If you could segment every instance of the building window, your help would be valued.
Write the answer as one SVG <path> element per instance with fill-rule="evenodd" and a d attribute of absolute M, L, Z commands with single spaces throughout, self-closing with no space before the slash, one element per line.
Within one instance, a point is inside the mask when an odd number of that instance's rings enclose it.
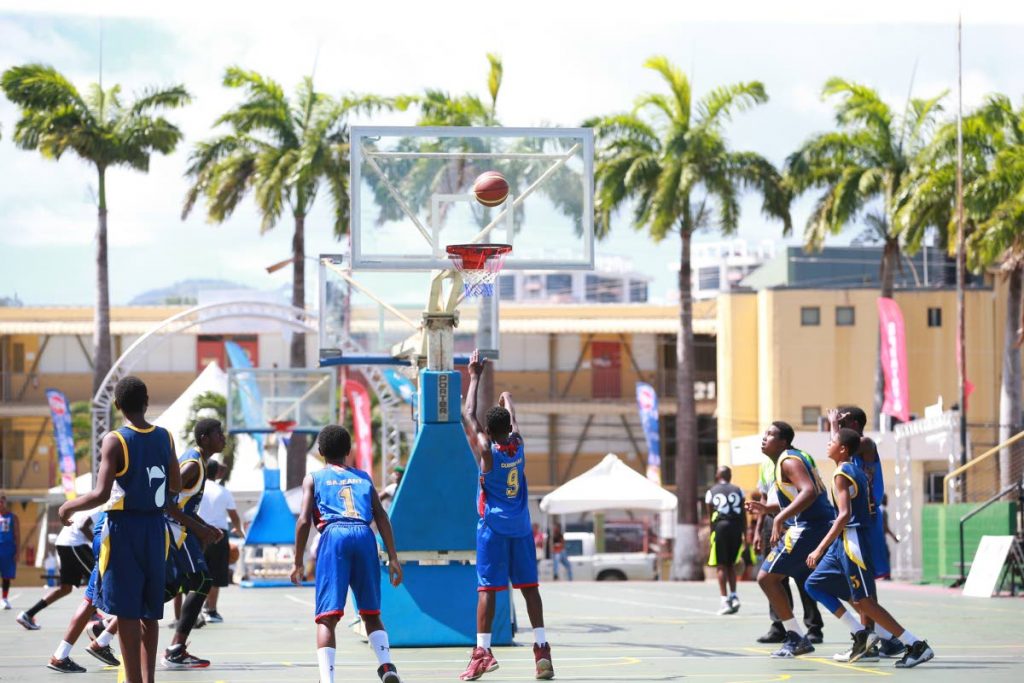
<path fill-rule="evenodd" d="M 499 299 L 503 301 L 514 301 L 515 297 L 515 275 L 506 275 L 504 276 L 499 276 L 498 283 Z"/>
<path fill-rule="evenodd" d="M 927 315 L 928 327 L 942 327 L 942 309 L 938 307 L 929 307 L 927 310 Z"/>
<path fill-rule="evenodd" d="M 598 303 L 620 303 L 624 301 L 623 283 L 622 279 L 605 277 L 594 275 L 587 275 L 585 280 L 586 284 L 586 291 L 585 293 L 586 301 Z"/>
<path fill-rule="evenodd" d="M 544 283 L 541 275 L 526 275 L 523 279 L 523 289 L 522 298 L 527 299 L 537 299 L 542 298 Z"/>
<path fill-rule="evenodd" d="M 646 303 L 648 300 L 648 285 L 645 281 L 633 280 L 630 283 L 630 303 Z"/>
<path fill-rule="evenodd" d="M 836 318 L 835 322 L 836 326 L 853 326 L 855 323 L 855 308 L 851 306 L 836 306 Z"/>
<path fill-rule="evenodd" d="M 12 347 L 12 373 L 20 374 L 25 372 L 25 347 L 23 343 L 13 343 Z"/>
<path fill-rule="evenodd" d="M 548 297 L 557 297 L 566 298 L 571 296 L 572 292 L 572 274 L 548 274 L 545 278 L 545 284 Z"/>
<path fill-rule="evenodd" d="M 801 326 L 820 326 L 820 307 L 815 306 L 801 307 Z"/>
<path fill-rule="evenodd" d="M 717 266 L 701 268 L 697 269 L 698 279 L 698 289 L 701 291 L 718 290 L 720 287 L 720 268 Z"/>
<path fill-rule="evenodd" d="M 817 426 L 822 413 L 820 406 L 803 406 L 801 414 L 801 421 L 803 425 L 812 425 Z"/>
<path fill-rule="evenodd" d="M 945 472 L 925 472 L 924 498 L 926 503 L 943 503 L 943 483 Z"/>

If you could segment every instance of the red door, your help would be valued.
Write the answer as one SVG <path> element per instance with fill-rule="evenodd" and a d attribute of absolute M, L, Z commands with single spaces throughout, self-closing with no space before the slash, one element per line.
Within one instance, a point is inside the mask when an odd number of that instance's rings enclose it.
<path fill-rule="evenodd" d="M 617 399 L 621 397 L 621 343 L 617 342 L 591 342 L 592 384 L 592 398 L 612 398 Z"/>
<path fill-rule="evenodd" d="M 248 357 L 253 367 L 259 367 L 258 340 L 256 336 L 252 335 L 239 336 L 204 335 L 197 337 L 197 373 L 201 372 L 210 363 L 216 361 L 222 370 L 226 370 L 228 366 L 227 355 L 224 346 L 225 341 L 233 341 L 241 347 Z"/>

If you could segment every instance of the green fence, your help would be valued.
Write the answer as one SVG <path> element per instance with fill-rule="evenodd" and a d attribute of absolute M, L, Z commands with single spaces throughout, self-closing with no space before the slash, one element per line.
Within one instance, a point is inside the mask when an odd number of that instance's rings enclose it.
<path fill-rule="evenodd" d="M 929 583 L 945 583 L 959 576 L 959 521 L 961 517 L 977 507 L 977 503 L 947 504 L 925 504 L 922 516 L 922 534 L 923 554 L 922 581 Z M 1015 502 L 997 502 L 970 519 L 964 526 L 965 561 L 970 564 L 983 535 L 1013 535 L 1016 531 L 1017 506 Z"/>

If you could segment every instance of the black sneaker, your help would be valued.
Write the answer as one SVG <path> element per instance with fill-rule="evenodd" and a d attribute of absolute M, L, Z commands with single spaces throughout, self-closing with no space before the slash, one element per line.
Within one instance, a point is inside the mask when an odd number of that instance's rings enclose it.
<path fill-rule="evenodd" d="M 908 647 L 902 658 L 895 663 L 895 668 L 911 668 L 928 661 L 934 657 L 934 653 L 926 641 L 921 640 Z"/>
<path fill-rule="evenodd" d="M 216 610 L 206 612 L 204 616 L 206 622 L 212 624 L 223 623 L 223 618 Z"/>
<path fill-rule="evenodd" d="M 782 647 L 778 650 L 770 655 L 774 658 L 791 658 L 812 652 L 816 649 L 813 646 L 805 636 L 801 636 L 794 631 L 787 631 Z"/>
<path fill-rule="evenodd" d="M 94 643 L 85 648 L 87 652 L 94 657 L 105 664 L 111 666 L 119 666 L 120 662 L 114 654 L 110 645 L 100 647 L 95 643 Z"/>
<path fill-rule="evenodd" d="M 387 663 L 382 665 L 378 668 L 377 673 L 382 683 L 401 683 L 401 679 L 398 674 L 397 669 L 393 663 Z"/>
<path fill-rule="evenodd" d="M 887 658 L 900 658 L 905 652 L 908 647 L 898 639 L 893 637 L 888 639 L 881 639 L 879 642 L 879 656 Z"/>
<path fill-rule="evenodd" d="M 196 657 L 187 652 L 185 645 L 176 645 L 166 649 L 161 662 L 164 667 L 170 669 L 189 669 L 206 668 L 210 666 L 210 661 Z"/>
<path fill-rule="evenodd" d="M 785 631 L 773 628 L 757 639 L 757 642 L 767 644 L 782 643 L 785 639 Z"/>
<path fill-rule="evenodd" d="M 40 626 L 35 622 L 34 618 L 23 611 L 17 615 L 16 622 L 27 630 L 39 630 Z"/>
<path fill-rule="evenodd" d="M 813 644 L 823 644 L 823 636 L 822 631 L 815 629 L 808 631 L 806 635 L 808 641 Z"/>
<path fill-rule="evenodd" d="M 879 636 L 873 632 L 866 630 L 862 630 L 857 633 L 852 635 L 853 644 L 849 652 L 842 654 L 837 654 L 833 656 L 833 661 L 852 663 L 860 661 L 871 661 L 870 656 L 871 649 L 874 648 Z M 877 656 L 872 660 L 877 662 Z"/>
<path fill-rule="evenodd" d="M 49 669 L 63 673 L 85 673 L 87 670 L 76 663 L 69 657 L 59 660 L 51 656 L 51 658 L 47 666 Z"/>

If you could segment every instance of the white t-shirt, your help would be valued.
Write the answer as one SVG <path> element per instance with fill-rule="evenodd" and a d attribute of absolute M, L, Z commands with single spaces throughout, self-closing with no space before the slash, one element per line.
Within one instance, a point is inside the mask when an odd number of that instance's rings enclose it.
<path fill-rule="evenodd" d="M 87 528 L 91 531 L 93 526 L 101 514 L 101 508 L 85 511 L 81 511 L 71 514 L 71 525 L 62 527 L 55 541 L 55 545 L 72 547 L 82 545 L 88 545 L 92 542 L 85 534 L 83 530 Z"/>
<path fill-rule="evenodd" d="M 220 484 L 211 480 L 207 480 L 198 512 L 200 518 L 208 524 L 222 530 L 227 530 L 231 528 L 231 524 L 228 514 L 228 510 L 237 510 L 232 493 Z"/>

